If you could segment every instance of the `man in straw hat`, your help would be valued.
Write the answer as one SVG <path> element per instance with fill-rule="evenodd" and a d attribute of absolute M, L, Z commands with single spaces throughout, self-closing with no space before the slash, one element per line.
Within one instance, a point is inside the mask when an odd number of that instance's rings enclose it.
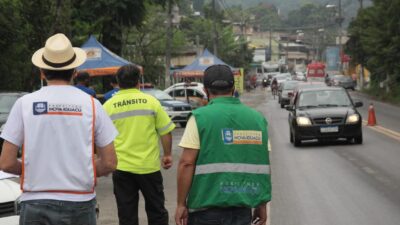
<path fill-rule="evenodd" d="M 268 149 L 267 123 L 262 114 L 242 104 L 238 98 L 232 97 L 234 90 L 234 78 L 231 69 L 225 65 L 212 65 L 205 70 L 203 81 L 206 92 L 210 100 L 209 104 L 194 111 L 188 122 L 179 146 L 183 148 L 178 168 L 178 182 L 177 207 L 175 215 L 176 225 L 194 225 L 209 224 L 232 225 L 247 225 L 251 224 L 265 225 L 267 217 L 266 204 L 271 198 L 271 188 Z M 255 208 L 252 216 L 251 208 Z"/>
<path fill-rule="evenodd" d="M 86 53 L 81 48 L 73 48 L 68 38 L 62 34 L 56 34 L 47 40 L 45 46 L 34 53 L 31 60 L 35 66 L 39 67 L 47 80 L 48 86 L 18 99 L 13 107 L 1 136 L 4 140 L 3 149 L 0 159 L 0 169 L 10 173 L 21 175 L 21 209 L 20 224 L 96 224 L 95 201 L 95 193 L 96 177 L 106 175 L 115 170 L 117 162 L 113 141 L 116 136 L 117 132 L 110 119 L 104 111 L 100 102 L 78 89 L 70 85 L 75 69 L 86 60 Z M 23 145 L 22 160 L 17 160 L 17 152 Z M 95 156 L 95 147 L 97 151 Z"/>

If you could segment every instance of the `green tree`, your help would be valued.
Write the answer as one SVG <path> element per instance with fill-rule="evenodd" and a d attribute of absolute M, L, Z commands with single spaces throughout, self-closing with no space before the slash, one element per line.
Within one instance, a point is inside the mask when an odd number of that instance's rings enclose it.
<path fill-rule="evenodd" d="M 127 28 L 124 33 L 124 44 L 123 53 L 124 57 L 130 59 L 144 68 L 144 77 L 146 81 L 162 86 L 164 79 L 164 71 L 165 67 L 164 58 L 166 50 L 166 29 L 160 29 L 160 24 L 164 24 L 167 15 L 164 9 L 160 6 L 154 5 L 147 6 L 148 13 L 144 18 L 141 26 Z M 178 54 L 187 47 L 187 42 L 186 35 L 181 31 L 175 28 L 173 31 L 172 50 L 171 54 L 176 55 Z M 157 30 L 157 32 L 153 31 Z"/>
<path fill-rule="evenodd" d="M 367 13 L 363 10 L 364 11 L 360 11 L 357 19 L 350 22 L 348 30 L 349 34 L 349 39 L 345 46 L 345 52 L 350 55 L 352 59 L 351 63 L 355 65 L 361 64 L 366 66 L 367 62 L 367 54 L 365 49 L 361 42 L 362 35 L 363 31 L 368 28 L 366 23 L 368 19 Z"/>
<path fill-rule="evenodd" d="M 101 27 L 93 26 L 100 29 L 102 39 L 102 43 L 113 52 L 117 54 L 122 54 L 122 47 L 123 39 L 122 39 L 124 27 L 141 26 L 141 24 L 144 19 L 147 12 L 147 7 L 152 4 L 159 4 L 164 5 L 167 0 L 147 0 L 143 1 L 135 0 L 85 0 L 81 1 L 76 1 L 77 8 L 81 9 L 90 10 L 92 15 L 89 15 L 89 12 L 85 12 L 84 16 L 89 20 L 88 22 L 92 24 L 101 24 Z"/>
<path fill-rule="evenodd" d="M 25 38 L 27 37 L 23 29 L 18 29 L 24 26 L 24 21 L 20 13 L 21 6 L 20 2 L 12 0 L 0 0 L 0 49 L 1 47 L 0 56 L 0 69 L 1 73 L 0 78 L 0 90 L 24 90 L 30 84 L 26 82 L 29 77 L 29 66 L 26 66 L 27 62 L 30 62 L 30 55 L 26 44 L 24 44 Z"/>
<path fill-rule="evenodd" d="M 255 25 L 259 27 L 260 31 L 267 31 L 271 28 L 277 27 L 281 27 L 283 24 L 281 17 L 279 16 L 277 8 L 273 5 L 264 3 L 260 3 L 256 6 L 248 9 L 249 13 L 250 13 L 255 16 L 254 21 L 251 22 Z"/>
<path fill-rule="evenodd" d="M 286 22 L 287 26 L 292 27 L 302 27 L 317 26 L 321 27 L 329 24 L 333 25 L 337 24 L 331 19 L 335 19 L 332 11 L 323 5 L 318 5 L 310 3 L 304 5 L 300 8 L 296 10 L 291 11 L 288 15 Z"/>
<path fill-rule="evenodd" d="M 198 37 L 200 44 L 212 52 L 213 50 L 213 45 L 214 37 L 212 33 L 214 29 L 213 25 L 217 26 L 218 36 L 218 57 L 231 66 L 238 67 L 248 68 L 252 58 L 253 50 L 247 47 L 248 43 L 234 34 L 232 25 L 223 23 L 224 20 L 233 18 L 232 13 L 236 9 L 230 10 L 227 12 L 220 11 L 214 16 L 210 3 L 204 7 L 204 17 L 194 16 L 185 17 L 181 22 L 180 28 L 187 36 L 189 42 L 194 43 L 196 42 L 196 38 Z M 215 25 L 213 21 L 218 21 Z"/>
<path fill-rule="evenodd" d="M 378 86 L 379 82 L 386 80 L 392 95 L 400 96 L 399 90 L 400 80 L 400 68 L 399 64 L 400 56 L 400 31 L 399 29 L 400 19 L 396 16 L 400 9 L 400 1 L 380 0 L 374 0 L 372 6 L 360 11 L 356 18 L 350 25 L 351 40 L 347 46 L 347 49 L 355 61 L 365 64 L 372 74 L 371 77 L 372 86 Z"/>

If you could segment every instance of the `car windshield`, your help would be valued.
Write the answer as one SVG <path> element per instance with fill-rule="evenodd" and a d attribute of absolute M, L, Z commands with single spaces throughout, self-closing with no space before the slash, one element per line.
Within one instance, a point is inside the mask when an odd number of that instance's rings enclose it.
<path fill-rule="evenodd" d="M 348 76 L 346 76 L 340 79 L 343 81 L 347 81 L 346 82 L 352 81 L 352 78 Z"/>
<path fill-rule="evenodd" d="M 299 84 L 299 88 L 303 89 L 314 88 L 326 87 L 326 84 L 324 83 L 304 83 L 300 85 Z"/>
<path fill-rule="evenodd" d="M 351 102 L 347 94 L 344 90 L 314 90 L 310 91 L 306 91 L 302 93 L 299 97 L 298 104 L 299 107 L 304 107 L 308 108 L 317 107 L 333 107 L 350 106 Z"/>
<path fill-rule="evenodd" d="M 154 89 L 142 89 L 141 91 L 145 93 L 149 94 L 153 96 L 159 100 L 173 100 L 173 98 L 171 96 L 164 92 L 160 90 Z"/>
<path fill-rule="evenodd" d="M 283 88 L 285 90 L 292 90 L 297 86 L 298 82 L 285 82 Z"/>
<path fill-rule="evenodd" d="M 333 79 L 338 80 L 344 80 L 345 78 L 345 76 L 343 75 L 337 75 L 333 77 Z"/>
<path fill-rule="evenodd" d="M 13 95 L 0 95 L 0 113 L 3 114 L 8 114 L 11 110 L 11 109 L 15 102 L 17 100 L 19 96 Z"/>
<path fill-rule="evenodd" d="M 278 75 L 274 77 L 278 80 L 285 80 L 289 77 L 286 75 Z"/>

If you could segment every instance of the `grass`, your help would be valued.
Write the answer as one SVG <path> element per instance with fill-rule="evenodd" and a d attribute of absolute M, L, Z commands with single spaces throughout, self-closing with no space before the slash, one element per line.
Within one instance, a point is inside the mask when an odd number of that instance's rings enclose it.
<path fill-rule="evenodd" d="M 398 86 L 392 85 L 391 89 L 389 93 L 386 93 L 385 89 L 380 87 L 376 85 L 372 85 L 369 89 L 364 89 L 363 92 L 364 93 L 378 100 L 400 106 L 400 86 Z"/>

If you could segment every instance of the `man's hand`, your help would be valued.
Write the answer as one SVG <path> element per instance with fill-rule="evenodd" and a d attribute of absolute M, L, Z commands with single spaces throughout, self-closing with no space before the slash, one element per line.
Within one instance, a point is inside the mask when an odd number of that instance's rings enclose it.
<path fill-rule="evenodd" d="M 267 220 L 267 212 L 266 203 L 264 203 L 258 206 L 258 207 L 254 209 L 252 220 L 253 222 L 257 217 L 259 218 L 259 222 L 256 223 L 256 225 L 265 225 Z"/>
<path fill-rule="evenodd" d="M 173 134 L 169 133 L 162 136 L 161 137 L 161 142 L 163 147 L 164 153 L 164 155 L 161 161 L 162 167 L 165 169 L 169 169 L 172 165 L 173 160 L 171 155 L 172 155 L 171 151 L 172 147 L 172 135 Z"/>
<path fill-rule="evenodd" d="M 21 175 L 22 171 L 22 163 L 17 158 L 19 147 L 16 145 L 12 143 L 5 140 L 3 144 L 2 152 L 0 155 L 0 170 L 3 170 L 4 172 L 13 173 L 11 174 Z"/>
<path fill-rule="evenodd" d="M 175 216 L 175 221 L 177 225 L 187 225 L 188 217 L 188 211 L 186 206 L 180 206 L 178 205 L 176 209 Z"/>
<path fill-rule="evenodd" d="M 117 158 L 115 150 L 114 144 L 112 141 L 111 143 L 103 147 L 97 147 L 96 172 L 97 177 L 104 176 L 106 176 L 112 172 L 116 170 L 117 164 Z"/>
<path fill-rule="evenodd" d="M 172 166 L 173 162 L 172 156 L 170 155 L 168 156 L 163 156 L 162 161 L 162 166 L 164 169 L 168 169 Z"/>

